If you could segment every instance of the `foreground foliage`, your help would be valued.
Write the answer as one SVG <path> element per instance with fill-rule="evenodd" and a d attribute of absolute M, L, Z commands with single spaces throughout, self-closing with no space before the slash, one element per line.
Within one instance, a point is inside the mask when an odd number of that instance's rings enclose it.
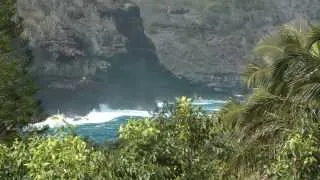
<path fill-rule="evenodd" d="M 36 91 L 36 89 L 28 73 L 27 68 L 31 60 L 31 54 L 26 45 L 26 41 L 21 38 L 22 28 L 21 19 L 16 16 L 15 0 L 2 0 L 0 3 L 0 74 L 0 141 L 10 141 L 16 137 L 21 129 L 30 122 L 36 119 L 36 117 L 39 113 L 39 103 L 34 98 Z"/>
<path fill-rule="evenodd" d="M 15 141 L 12 146 L 8 147 L 4 146 L 0 146 L 0 175 L 1 179 L 76 179 L 84 179 L 98 175 L 99 161 L 103 159 L 103 155 L 89 147 L 86 142 L 77 137 L 70 136 L 60 137 L 57 136 L 53 137 L 49 137 L 45 138 L 37 137 L 32 138 L 26 141 Z"/>
<path fill-rule="evenodd" d="M 212 120 L 211 116 L 200 110 L 192 107 L 190 99 L 181 98 L 174 107 L 169 118 L 164 115 L 150 119 L 136 121 L 132 121 L 120 130 L 120 135 L 119 139 L 121 143 L 120 147 L 116 150 L 115 155 L 117 163 L 114 170 L 119 173 L 115 174 L 120 178 L 125 179 L 144 177 L 143 179 L 207 179 L 213 176 L 218 177 L 223 166 L 223 159 L 228 153 L 228 148 L 221 142 L 220 131 L 217 121 Z"/>
<path fill-rule="evenodd" d="M 263 178 L 272 179 L 319 179 L 319 127 L 317 122 L 304 126 L 303 132 L 299 129 L 286 130 L 287 136 L 274 136 L 282 139 L 265 140 L 257 136 L 268 132 L 254 132 L 259 134 L 248 135 L 241 127 L 223 120 L 243 113 L 244 105 L 231 101 L 217 114 L 207 113 L 191 105 L 190 99 L 184 98 L 178 100 L 172 109 L 149 119 L 133 120 L 121 128 L 119 134 L 119 140 L 113 146 L 92 146 L 84 140 L 76 136 L 65 134 L 50 136 L 37 136 L 21 141 L 16 141 L 11 145 L 0 145 L 0 179 L 111 179 L 231 179 L 259 179 Z M 270 127 L 270 120 L 265 126 Z M 252 166 L 255 161 L 256 166 Z M 268 151 L 272 148 L 273 152 Z M 276 122 L 273 127 L 277 126 Z"/>
<path fill-rule="evenodd" d="M 14 20 L 15 9 L 13 0 L 5 0 L 0 3 L 1 7 L 7 7 L 6 12 L 0 7 L 0 121 L 0 138 L 7 143 L 0 144 L 0 179 L 137 179 L 141 180 L 174 179 L 180 180 L 215 179 L 320 179 L 320 128 L 319 117 L 320 109 L 319 105 L 320 97 L 320 28 L 311 26 L 306 21 L 300 21 L 280 27 L 278 31 L 262 39 L 255 50 L 259 63 L 248 65 L 245 75 L 245 83 L 254 90 L 244 103 L 232 99 L 217 113 L 208 113 L 192 105 L 192 100 L 185 97 L 178 99 L 176 103 L 149 119 L 133 120 L 120 128 L 118 141 L 108 147 L 94 146 L 77 136 L 66 134 L 60 134 L 53 136 L 33 136 L 13 141 L 14 137 L 19 137 L 20 129 L 33 120 L 38 110 L 37 104 L 33 97 L 35 90 L 27 73 L 26 68 L 28 63 L 25 48 L 20 48 L 19 36 L 21 31 L 19 24 L 20 20 Z"/>
<path fill-rule="evenodd" d="M 320 58 L 319 49 L 320 32 L 318 27 L 314 27 L 304 20 L 299 20 L 292 23 L 284 25 L 277 31 L 263 39 L 257 46 L 256 51 L 263 61 L 261 65 L 249 65 L 247 73 L 247 80 L 249 87 L 257 89 L 248 101 L 247 114 L 243 117 L 251 122 L 243 124 L 246 129 L 250 128 L 251 136 L 257 136 L 256 143 L 262 146 L 258 146 L 261 153 L 266 153 L 269 157 L 260 160 L 264 165 L 278 167 L 270 171 L 280 179 L 287 179 L 290 177 L 297 179 L 319 179 L 319 174 L 318 170 L 320 164 L 319 151 L 319 91 L 320 76 L 319 66 Z"/>
<path fill-rule="evenodd" d="M 198 179 L 221 178 L 222 176 L 225 164 L 225 158 L 230 155 L 231 150 L 224 144 L 221 134 L 221 130 L 217 121 L 213 120 L 213 115 L 210 115 L 191 105 L 191 100 L 186 98 L 181 98 L 170 112 L 172 116 L 168 117 L 167 114 L 160 114 L 151 119 L 133 120 L 126 125 L 122 127 L 119 133 L 119 141 L 115 147 L 104 150 L 101 148 L 93 148 L 83 140 L 76 136 L 64 135 L 44 137 L 36 136 L 25 141 L 16 141 L 10 146 L 1 146 L 0 155 L 0 169 L 2 173 L 0 177 L 4 178 L 37 179 L 148 179 Z"/>

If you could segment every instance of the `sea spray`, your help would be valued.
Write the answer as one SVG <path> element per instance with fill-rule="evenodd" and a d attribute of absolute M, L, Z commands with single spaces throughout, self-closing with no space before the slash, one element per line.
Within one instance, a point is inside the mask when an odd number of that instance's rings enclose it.
<path fill-rule="evenodd" d="M 91 112 L 84 116 L 70 116 L 58 113 L 58 114 L 48 117 L 45 121 L 38 123 L 30 125 L 29 127 L 36 128 L 40 128 L 49 127 L 49 129 L 53 130 L 60 127 L 68 126 L 72 126 L 77 134 L 81 136 L 86 137 L 92 140 L 97 143 L 102 143 L 106 141 L 115 140 L 120 126 L 126 124 L 129 119 L 149 118 L 153 116 L 154 112 L 132 109 L 117 109 L 117 110 L 109 108 L 107 104 L 101 104 L 98 109 L 93 109 Z M 201 107 L 204 111 L 212 112 L 217 111 L 227 102 L 223 100 L 198 99 L 193 101 L 193 105 Z M 156 104 L 157 108 L 160 109 L 164 107 L 166 103 L 169 104 L 174 104 L 174 102 L 167 102 L 157 101 Z"/>

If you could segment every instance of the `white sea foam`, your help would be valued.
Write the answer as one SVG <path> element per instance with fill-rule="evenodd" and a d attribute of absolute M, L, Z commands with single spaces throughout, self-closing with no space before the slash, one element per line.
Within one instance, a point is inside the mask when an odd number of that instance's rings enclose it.
<path fill-rule="evenodd" d="M 195 100 L 191 103 L 194 105 L 199 106 L 211 105 L 215 105 L 219 106 L 224 104 L 228 101 L 222 100 L 213 100 L 205 99 L 201 99 L 199 100 Z M 157 108 L 158 106 L 159 108 L 163 107 L 165 103 L 161 101 L 156 101 Z M 173 102 L 168 102 L 169 104 L 173 104 Z"/>
<path fill-rule="evenodd" d="M 199 106 L 204 105 L 210 105 L 221 104 L 221 105 L 226 103 L 226 101 L 222 100 L 196 100 L 191 103 L 194 105 L 201 105 Z"/>
<path fill-rule="evenodd" d="M 107 104 L 101 104 L 98 109 L 94 109 L 89 113 L 85 116 L 75 116 L 69 117 L 63 114 L 59 114 L 51 116 L 44 121 L 28 126 L 34 128 L 40 128 L 48 126 L 50 128 L 55 128 L 64 126 L 69 125 L 75 126 L 87 124 L 100 124 L 104 123 L 109 122 L 118 118 L 126 116 L 127 117 L 151 117 L 152 113 L 147 111 L 137 110 L 118 110 L 110 109 Z M 199 106 L 215 106 L 213 107 L 206 108 L 211 111 L 218 111 L 221 105 L 227 101 L 219 100 L 196 100 L 191 104 Z M 163 108 L 164 103 L 160 101 L 156 101 L 158 108 Z"/>
<path fill-rule="evenodd" d="M 38 128 L 46 127 L 47 126 L 50 128 L 55 128 L 64 126 L 69 125 L 75 126 L 87 124 L 99 124 L 108 122 L 118 118 L 126 116 L 127 117 L 151 117 L 151 113 L 147 111 L 131 110 L 112 110 L 108 108 L 106 107 L 108 106 L 101 106 L 100 110 L 94 110 L 85 116 L 80 116 L 68 117 L 62 114 L 59 114 L 51 116 L 44 121 L 31 125 L 31 127 Z"/>

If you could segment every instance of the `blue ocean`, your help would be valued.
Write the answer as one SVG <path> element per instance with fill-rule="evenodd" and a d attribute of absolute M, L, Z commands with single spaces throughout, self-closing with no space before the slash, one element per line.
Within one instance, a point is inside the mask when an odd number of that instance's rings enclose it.
<path fill-rule="evenodd" d="M 95 143 L 100 144 L 109 141 L 113 141 L 117 138 L 118 132 L 120 127 L 128 122 L 128 120 L 133 119 L 150 117 L 152 116 L 152 112 L 140 110 L 136 110 L 120 109 L 117 110 L 111 109 L 106 105 L 100 105 L 100 109 L 95 109 L 93 110 L 85 116 L 80 117 L 75 116 L 55 115 L 45 121 L 34 125 L 37 127 L 49 126 L 51 132 L 63 126 L 67 126 L 72 127 L 72 129 L 76 134 L 81 136 Z M 193 101 L 193 105 L 201 107 L 203 110 L 211 112 L 219 110 L 226 102 L 226 100 L 197 100 Z M 161 103 L 158 104 L 161 106 Z"/>

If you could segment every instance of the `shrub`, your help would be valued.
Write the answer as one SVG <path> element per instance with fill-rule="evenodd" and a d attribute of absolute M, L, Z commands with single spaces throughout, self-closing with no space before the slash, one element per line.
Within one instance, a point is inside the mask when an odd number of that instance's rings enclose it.
<path fill-rule="evenodd" d="M 87 145 L 81 138 L 72 136 L 59 137 L 55 136 L 51 137 L 34 137 L 26 141 L 15 141 L 12 146 L 8 147 L 1 145 L 0 148 L 0 162 L 1 178 L 8 179 L 12 178 L 15 179 L 51 179 L 87 179 L 99 176 L 98 170 L 100 167 L 100 162 L 105 158 L 101 152 L 95 150 Z"/>

